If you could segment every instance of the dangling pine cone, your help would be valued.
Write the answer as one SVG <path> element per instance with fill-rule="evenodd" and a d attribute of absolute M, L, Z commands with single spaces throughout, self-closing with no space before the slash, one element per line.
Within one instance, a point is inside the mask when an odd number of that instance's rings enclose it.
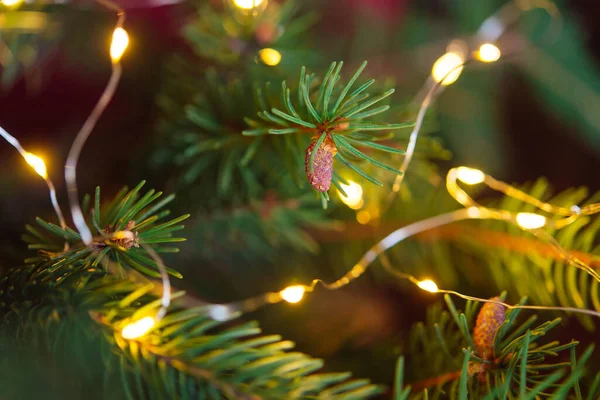
<path fill-rule="evenodd" d="M 315 139 L 306 150 L 305 161 L 305 170 L 310 184 L 317 190 L 321 192 L 325 192 L 329 190 L 332 178 L 333 168 L 333 158 L 337 153 L 337 149 L 328 133 L 318 149 L 314 159 L 313 173 L 310 172 L 310 158 L 317 141 Z"/>
<path fill-rule="evenodd" d="M 478 355 L 485 360 L 490 360 L 493 358 L 494 348 L 494 339 L 498 329 L 505 319 L 505 307 L 499 304 L 491 303 L 485 303 L 482 307 L 478 315 L 473 333 L 474 335 L 474 342 Z M 489 299 L 495 301 L 501 301 L 499 297 Z"/>

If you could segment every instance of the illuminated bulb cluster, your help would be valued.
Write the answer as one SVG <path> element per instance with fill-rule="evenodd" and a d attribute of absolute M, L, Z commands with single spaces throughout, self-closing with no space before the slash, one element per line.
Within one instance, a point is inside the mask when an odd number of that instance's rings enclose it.
<path fill-rule="evenodd" d="M 345 196 L 340 192 L 339 194 L 342 201 L 345 204 L 350 208 L 355 210 L 359 209 L 364 205 L 363 196 L 363 190 L 361 185 L 357 183 L 349 180 L 347 185 L 342 183 L 340 185 L 346 194 Z"/>
<path fill-rule="evenodd" d="M 281 62 L 282 56 L 280 52 L 274 49 L 270 48 L 264 48 L 259 51 L 259 55 L 260 59 L 265 65 L 270 66 L 277 66 Z"/>
<path fill-rule="evenodd" d="M 155 318 L 148 316 L 136 321 L 131 323 L 124 327 L 121 333 L 122 337 L 126 339 L 135 339 L 139 338 L 143 336 L 147 333 L 153 328 L 155 324 Z"/>
<path fill-rule="evenodd" d="M 282 299 L 289 303 L 295 304 L 301 301 L 304 296 L 306 289 L 303 285 L 295 285 L 286 288 L 279 293 Z"/>
<path fill-rule="evenodd" d="M 110 50 L 110 56 L 113 63 L 119 63 L 124 53 L 128 46 L 129 42 L 129 38 L 128 34 L 125 29 L 119 27 L 114 30 L 111 43 Z"/>
<path fill-rule="evenodd" d="M 39 175 L 46 180 L 48 178 L 47 169 L 43 159 L 31 153 L 27 152 L 23 155 L 26 161 L 35 171 Z"/>
<path fill-rule="evenodd" d="M 457 177 L 460 181 L 464 183 L 469 185 L 473 185 L 481 183 L 485 180 L 485 174 L 480 170 L 467 167 L 458 167 L 456 171 Z"/>
<path fill-rule="evenodd" d="M 463 69 L 462 65 L 464 61 L 463 57 L 459 54 L 454 52 L 448 52 L 439 58 L 434 64 L 432 68 L 432 76 L 435 81 L 445 86 L 452 84 L 458 79 Z"/>

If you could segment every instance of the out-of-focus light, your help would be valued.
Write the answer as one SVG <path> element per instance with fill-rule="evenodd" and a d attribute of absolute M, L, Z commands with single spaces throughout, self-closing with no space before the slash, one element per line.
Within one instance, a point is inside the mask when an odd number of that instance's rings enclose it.
<path fill-rule="evenodd" d="M 522 212 L 517 214 L 516 219 L 517 223 L 521 228 L 528 229 L 537 229 L 542 227 L 546 225 L 547 219 L 543 216 L 538 214 Z"/>
<path fill-rule="evenodd" d="M 131 323 L 124 327 L 121 333 L 122 337 L 126 339 L 135 339 L 141 337 L 150 331 L 155 324 L 155 319 L 149 316 L 141 319 L 135 322 Z"/>
<path fill-rule="evenodd" d="M 434 281 L 427 279 L 429 280 L 424 280 L 417 283 L 418 287 L 426 291 L 433 293 L 437 293 L 439 289 L 435 282 L 432 282 Z"/>
<path fill-rule="evenodd" d="M 342 202 L 352 209 L 359 209 L 364 205 L 363 196 L 363 190 L 361 185 L 350 180 L 348 185 L 340 183 L 340 185 L 346 194 L 346 197 L 340 192 L 339 194 Z"/>
<path fill-rule="evenodd" d="M 210 317 L 217 321 L 226 321 L 230 319 L 232 315 L 231 309 L 227 306 L 223 305 L 214 305 L 210 307 L 209 312 Z"/>
<path fill-rule="evenodd" d="M 121 59 L 124 53 L 128 46 L 129 42 L 129 38 L 128 34 L 126 30 L 120 27 L 119 27 L 114 30 L 111 44 L 110 49 L 110 56 L 113 63 L 118 63 Z"/>
<path fill-rule="evenodd" d="M 449 52 L 440 57 L 434 64 L 432 68 L 432 76 L 436 82 L 442 82 L 441 84 L 445 86 L 452 84 L 458 79 L 462 71 L 463 67 L 461 66 L 464 62 L 462 56 L 457 53 Z"/>
<path fill-rule="evenodd" d="M 0 3 L 1 4 L 7 7 L 9 7 L 11 8 L 19 6 L 23 1 L 24 0 L 1 0 Z"/>
<path fill-rule="evenodd" d="M 478 207 L 470 207 L 467 209 L 467 213 L 469 217 L 474 218 L 479 218 L 481 215 L 481 209 Z"/>
<path fill-rule="evenodd" d="M 357 213 L 356 218 L 359 223 L 364 225 L 368 224 L 371 220 L 372 218 L 371 214 L 367 211 L 366 210 L 362 210 Z"/>
<path fill-rule="evenodd" d="M 286 288 L 279 292 L 282 299 L 289 303 L 297 303 L 301 301 L 304 296 L 306 290 L 304 286 L 300 285 L 295 285 Z"/>
<path fill-rule="evenodd" d="M 501 56 L 501 52 L 498 47 L 494 45 L 489 43 L 484 43 L 480 48 L 477 53 L 477 57 L 480 61 L 489 63 L 497 61 Z"/>
<path fill-rule="evenodd" d="M 241 9 L 248 10 L 258 7 L 264 0 L 235 0 L 233 1 L 235 6 Z"/>
<path fill-rule="evenodd" d="M 43 178 L 45 179 L 48 177 L 47 173 L 47 169 L 43 159 L 31 153 L 27 152 L 28 153 L 25 153 L 24 157 L 26 161 L 35 171 L 37 173 Z"/>
<path fill-rule="evenodd" d="M 274 49 L 270 48 L 264 48 L 259 51 L 259 56 L 262 62 L 266 65 L 271 66 L 275 66 L 277 65 L 281 62 L 282 56 L 280 52 Z"/>
<path fill-rule="evenodd" d="M 457 167 L 457 178 L 462 182 L 469 185 L 473 185 L 478 184 L 483 182 L 485 178 L 485 174 L 481 171 L 477 169 L 466 167 Z"/>

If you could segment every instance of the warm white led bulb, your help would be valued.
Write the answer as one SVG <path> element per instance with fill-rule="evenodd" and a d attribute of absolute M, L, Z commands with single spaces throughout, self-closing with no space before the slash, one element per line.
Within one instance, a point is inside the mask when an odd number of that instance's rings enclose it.
<path fill-rule="evenodd" d="M 348 181 L 348 185 L 340 183 L 340 185 L 346 194 L 346 197 L 340 192 L 339 194 L 342 202 L 352 209 L 359 209 L 364 205 L 363 196 L 363 190 L 361 185 L 357 183 L 352 181 Z"/>
<path fill-rule="evenodd" d="M 241 9 L 248 10 L 258 7 L 264 0 L 233 0 L 235 6 Z"/>
<path fill-rule="evenodd" d="M 489 63 L 497 61 L 501 56 L 501 52 L 498 47 L 490 43 L 486 43 L 482 45 L 477 53 L 477 57 L 480 61 Z"/>
<path fill-rule="evenodd" d="M 297 303 L 301 301 L 303 297 L 306 290 L 303 285 L 297 285 L 291 286 L 286 288 L 279 293 L 282 299 L 289 303 Z"/>
<path fill-rule="evenodd" d="M 19 5 L 24 1 L 22 0 L 1 0 L 0 3 L 1 4 L 7 7 L 15 7 Z"/>
<path fill-rule="evenodd" d="M 477 169 L 466 167 L 458 167 L 456 171 L 457 177 L 460 181 L 466 184 L 471 185 L 482 183 L 485 179 L 485 174 L 481 171 Z"/>
<path fill-rule="evenodd" d="M 129 38 L 128 34 L 125 29 L 119 27 L 114 30 L 110 50 L 110 56 L 113 63 L 118 63 L 123 55 L 128 46 L 129 42 Z"/>
<path fill-rule="evenodd" d="M 462 56 L 457 53 L 449 52 L 440 57 L 434 64 L 432 68 L 432 76 L 436 82 L 441 82 L 443 79 L 442 85 L 446 86 L 455 82 L 459 77 L 463 69 L 462 65 L 464 62 Z"/>
<path fill-rule="evenodd" d="M 537 229 L 542 227 L 546 225 L 547 221 L 546 217 L 538 214 L 523 212 L 517 214 L 516 221 L 519 226 L 524 229 Z"/>
<path fill-rule="evenodd" d="M 27 152 L 28 153 L 25 153 L 24 157 L 26 161 L 35 171 L 37 173 L 43 178 L 45 179 L 48 177 L 47 173 L 47 169 L 43 160 L 39 157 L 31 153 Z"/>
<path fill-rule="evenodd" d="M 417 285 L 422 289 L 429 292 L 434 293 L 438 292 L 438 287 L 435 282 L 432 282 L 434 281 L 428 279 L 428 280 L 419 281 Z"/>
<path fill-rule="evenodd" d="M 155 319 L 149 316 L 141 319 L 135 322 L 133 322 L 124 327 L 121 333 L 122 337 L 126 339 L 135 339 L 141 337 L 150 331 L 154 327 L 155 323 Z"/>
<path fill-rule="evenodd" d="M 280 52 L 274 49 L 270 48 L 264 48 L 259 51 L 259 56 L 262 62 L 266 65 L 271 66 L 275 66 L 277 65 L 281 62 L 282 56 Z"/>

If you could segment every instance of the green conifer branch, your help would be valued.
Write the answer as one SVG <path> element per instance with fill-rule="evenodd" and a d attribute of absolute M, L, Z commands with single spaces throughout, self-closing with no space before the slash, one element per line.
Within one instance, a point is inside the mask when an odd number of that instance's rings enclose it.
<path fill-rule="evenodd" d="M 164 222 L 161 220 L 169 213 L 160 210 L 172 197 L 154 204 L 160 195 L 151 190 L 141 195 L 142 183 L 133 189 L 120 191 L 112 202 L 102 206 L 99 189 L 84 211 L 90 225 L 95 225 L 97 235 L 91 246 L 84 247 L 76 233 L 38 219 L 41 229 L 28 226 L 28 236 L 39 244 L 38 255 L 21 268 L 14 269 L 0 280 L 0 313 L 3 323 L 0 327 L 0 347 L 5 353 L 13 346 L 21 329 L 26 329 L 37 338 L 43 332 L 52 332 L 55 346 L 59 341 L 64 324 L 75 315 L 82 319 L 80 324 L 91 325 L 89 334 L 101 338 L 114 356 L 107 359 L 107 375 L 119 370 L 121 388 L 128 398 L 193 398 L 204 393 L 217 398 L 279 399 L 330 398 L 368 398 L 380 392 L 381 388 L 364 380 L 348 380 L 349 374 L 317 374 L 323 362 L 303 354 L 288 351 L 294 344 L 276 335 L 262 336 L 256 322 L 234 325 L 213 320 L 209 315 L 209 305 L 180 292 L 172 292 L 173 303 L 167 315 L 161 319 L 149 334 L 138 340 L 125 340 L 120 333 L 126 324 L 157 312 L 160 305 L 161 288 L 150 280 L 156 266 L 145 251 L 136 247 L 140 243 L 166 244 L 184 240 L 172 237 L 174 231 L 181 229 L 180 223 L 187 215 Z M 65 235 L 68 240 L 68 250 L 55 252 L 48 250 L 64 246 Z M 52 351 L 43 340 L 39 350 Z M 171 269 L 171 275 L 179 275 Z"/>
<path fill-rule="evenodd" d="M 464 313 L 459 311 L 447 294 L 445 298 L 449 312 L 436 307 L 428 315 L 426 323 L 418 323 L 412 329 L 407 351 L 414 363 L 426 363 L 429 367 L 419 368 L 413 363 L 411 370 L 416 379 L 411 385 L 406 384 L 405 355 L 398 360 L 395 383 L 395 400 L 422 399 L 429 395 L 438 396 L 443 393 L 451 399 L 482 398 L 490 399 L 523 398 L 533 398 L 550 395 L 554 398 L 565 398 L 575 393 L 582 393 L 578 382 L 584 377 L 584 367 L 591 355 L 594 346 L 589 346 L 577 360 L 575 354 L 576 340 L 562 344 L 557 341 L 539 343 L 558 323 L 561 319 L 545 322 L 531 329 L 535 315 L 522 323 L 517 322 L 521 309 L 508 310 L 504 322 L 497 331 L 494 341 L 494 360 L 482 360 L 469 344 L 469 332 L 474 328 L 477 304 L 467 300 Z M 552 361 L 563 352 L 571 352 L 570 362 Z M 588 397 L 593 398 L 599 394 L 597 387 L 592 387 Z M 429 377 L 418 379 L 424 370 L 428 372 Z M 522 299 L 521 304 L 525 303 L 526 299 Z"/>

